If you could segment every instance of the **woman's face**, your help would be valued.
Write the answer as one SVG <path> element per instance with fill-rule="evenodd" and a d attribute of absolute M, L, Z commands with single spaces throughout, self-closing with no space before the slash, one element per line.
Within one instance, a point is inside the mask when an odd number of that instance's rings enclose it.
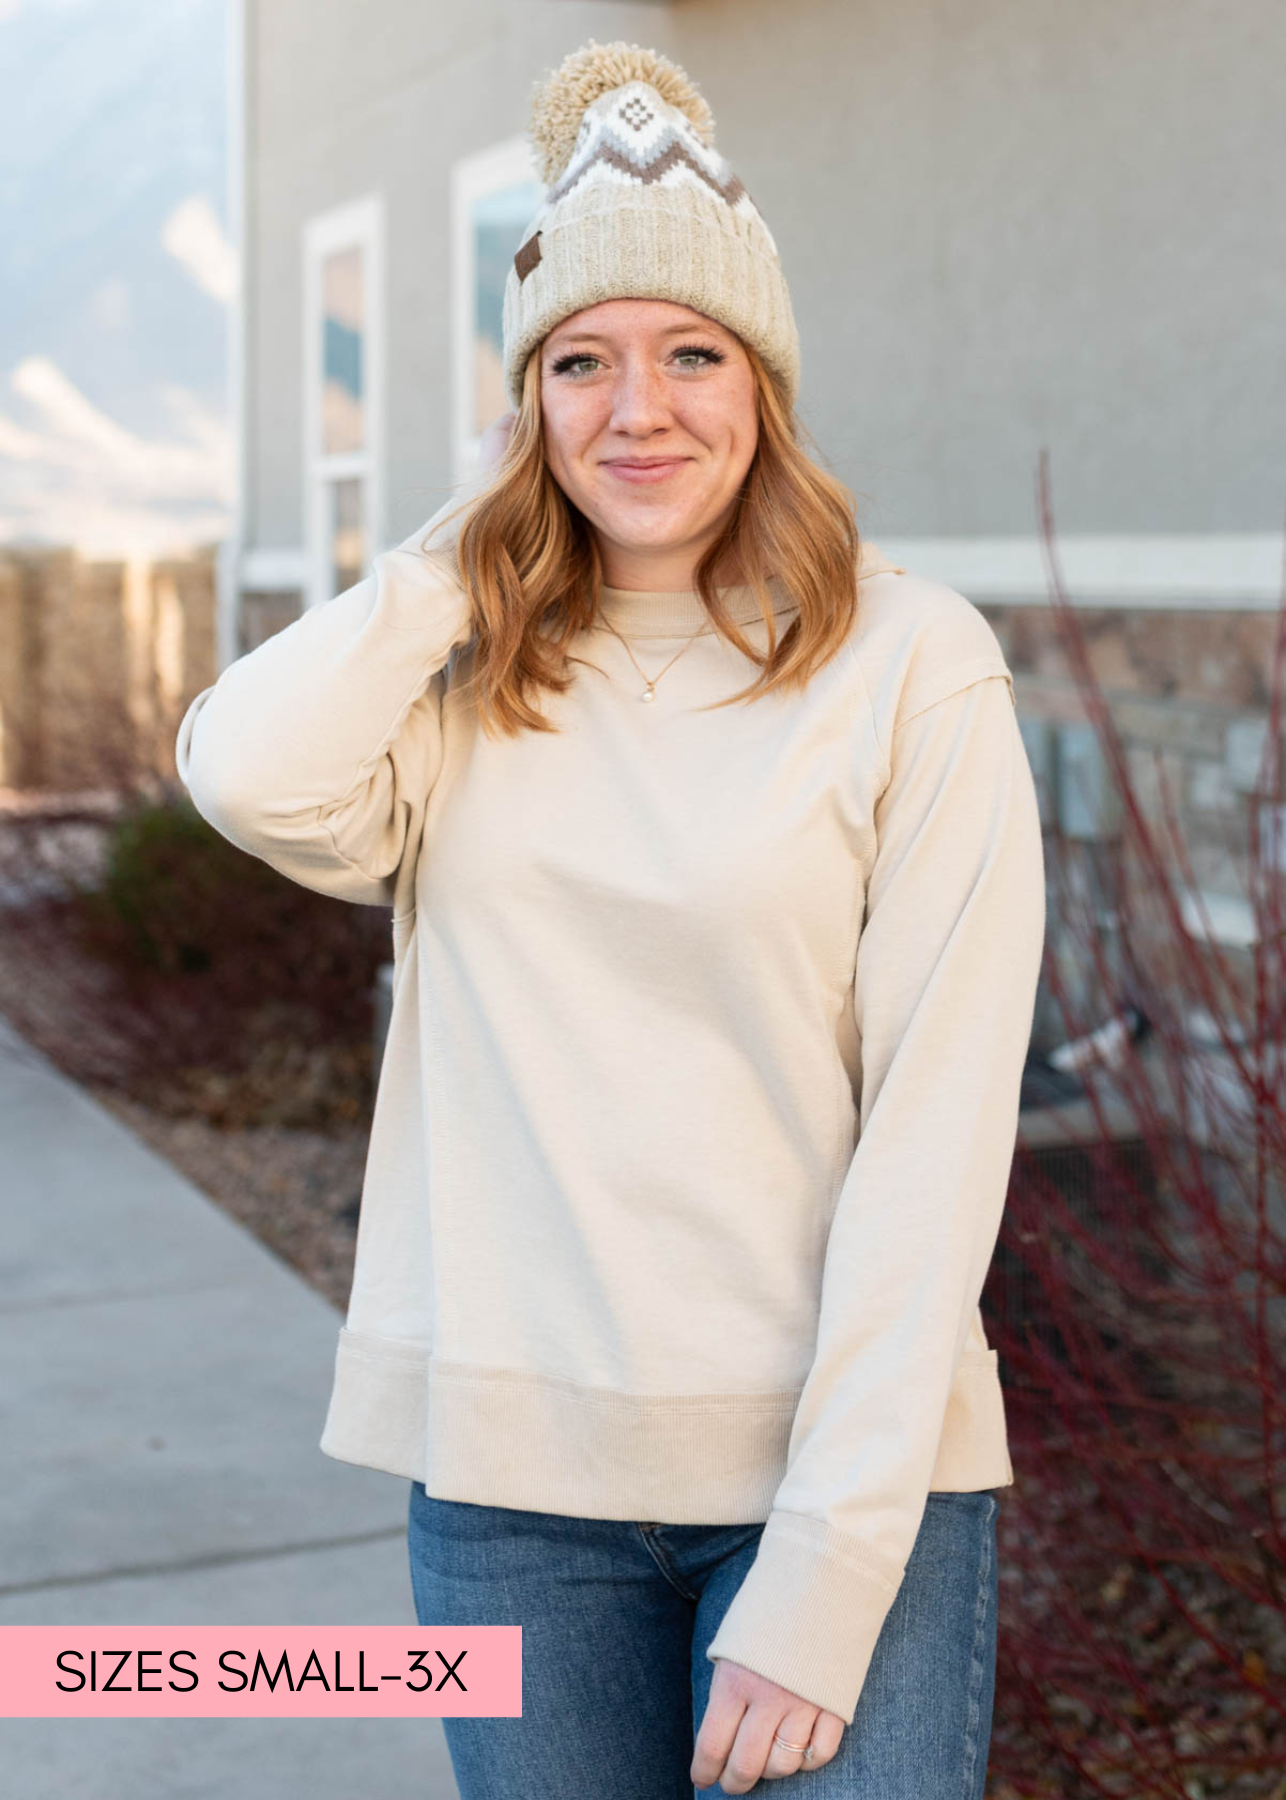
<path fill-rule="evenodd" d="M 549 334 L 539 350 L 544 449 L 553 477 L 595 530 L 608 586 L 675 591 L 692 588 L 695 567 L 736 503 L 737 493 L 754 459 L 758 432 L 755 376 L 745 349 L 735 333 L 683 304 L 653 299 L 610 299 L 563 319 Z"/>

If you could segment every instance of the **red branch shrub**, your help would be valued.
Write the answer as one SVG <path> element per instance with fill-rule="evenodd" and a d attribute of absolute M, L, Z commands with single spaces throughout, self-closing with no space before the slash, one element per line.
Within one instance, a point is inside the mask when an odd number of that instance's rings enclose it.
<path fill-rule="evenodd" d="M 1184 887 L 1203 912 L 1162 769 L 1162 822 L 1145 818 L 1056 561 L 1043 456 L 1039 497 L 1057 630 L 1123 803 L 1109 896 L 1067 879 L 1078 851 L 1055 830 L 1046 841 L 1052 892 L 1043 976 L 1073 1040 L 1133 1007 L 1150 1028 L 1081 1071 L 1084 1098 L 1065 1107 L 1064 1144 L 1029 1141 L 1021 1122 L 1008 1206 L 983 1302 L 1005 1382 L 1015 1476 L 1001 1509 L 1001 1639 L 990 1775 L 992 1796 L 1286 1800 L 1286 1314 L 1286 1091 L 1284 1087 L 1282 874 L 1261 848 L 1254 804 L 1247 859 L 1257 935 L 1241 966 L 1185 924 Z M 1262 801 L 1281 804 L 1280 717 L 1286 626 L 1286 592 L 1279 613 Z M 1061 971 L 1072 965 L 1091 999 L 1076 1001 Z M 1102 927 L 1105 898 L 1117 940 L 1110 955 Z"/>

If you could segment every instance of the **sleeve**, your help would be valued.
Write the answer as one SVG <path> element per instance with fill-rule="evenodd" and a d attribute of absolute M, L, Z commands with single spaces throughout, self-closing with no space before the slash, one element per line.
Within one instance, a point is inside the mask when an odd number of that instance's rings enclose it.
<path fill-rule="evenodd" d="M 374 558 L 372 573 L 338 596 L 305 610 L 299 618 L 235 661 L 190 702 L 177 732 L 176 768 L 199 813 L 227 839 L 305 887 L 359 904 L 393 905 L 399 867 L 441 760 L 441 674 L 454 647 L 472 635 L 471 607 L 446 553 L 459 531 L 450 518 L 463 503 L 458 494 L 409 538 Z M 448 527 L 434 540 L 434 530 L 445 518 Z"/>
<path fill-rule="evenodd" d="M 793 1420 L 786 1465 L 755 1557 L 706 1653 L 729 1658 L 851 1722 L 877 1641 L 899 1588 L 922 1520 L 952 1384 L 998 1236 L 1016 1138 L 1021 1075 L 1030 1037 L 1045 928 L 1044 865 L 1037 797 L 1015 712 L 1009 672 L 995 656 L 956 671 L 968 682 L 949 694 L 921 692 L 901 710 L 889 744 L 887 781 L 876 805 L 876 842 L 856 960 L 853 1001 L 862 1046 L 857 1144 L 840 1188 L 826 1246 L 815 1351 Z"/>

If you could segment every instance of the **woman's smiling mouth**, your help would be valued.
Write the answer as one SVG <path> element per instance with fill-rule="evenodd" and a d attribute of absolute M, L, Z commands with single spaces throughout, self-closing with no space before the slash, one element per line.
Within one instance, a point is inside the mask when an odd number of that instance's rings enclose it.
<path fill-rule="evenodd" d="M 648 483 L 663 480 L 672 474 L 689 460 L 685 457 L 651 461 L 637 461 L 629 459 L 612 460 L 603 464 L 613 475 L 633 483 Z"/>

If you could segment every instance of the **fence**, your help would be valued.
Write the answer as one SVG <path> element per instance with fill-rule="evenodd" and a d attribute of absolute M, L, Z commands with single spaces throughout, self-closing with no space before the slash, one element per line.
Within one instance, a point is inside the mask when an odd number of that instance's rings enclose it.
<path fill-rule="evenodd" d="M 70 548 L 0 550 L 0 787 L 64 792 L 105 788 L 147 774 L 173 775 L 173 741 L 188 699 L 216 677 L 216 546 L 209 546 L 184 559 L 88 561 Z"/>

